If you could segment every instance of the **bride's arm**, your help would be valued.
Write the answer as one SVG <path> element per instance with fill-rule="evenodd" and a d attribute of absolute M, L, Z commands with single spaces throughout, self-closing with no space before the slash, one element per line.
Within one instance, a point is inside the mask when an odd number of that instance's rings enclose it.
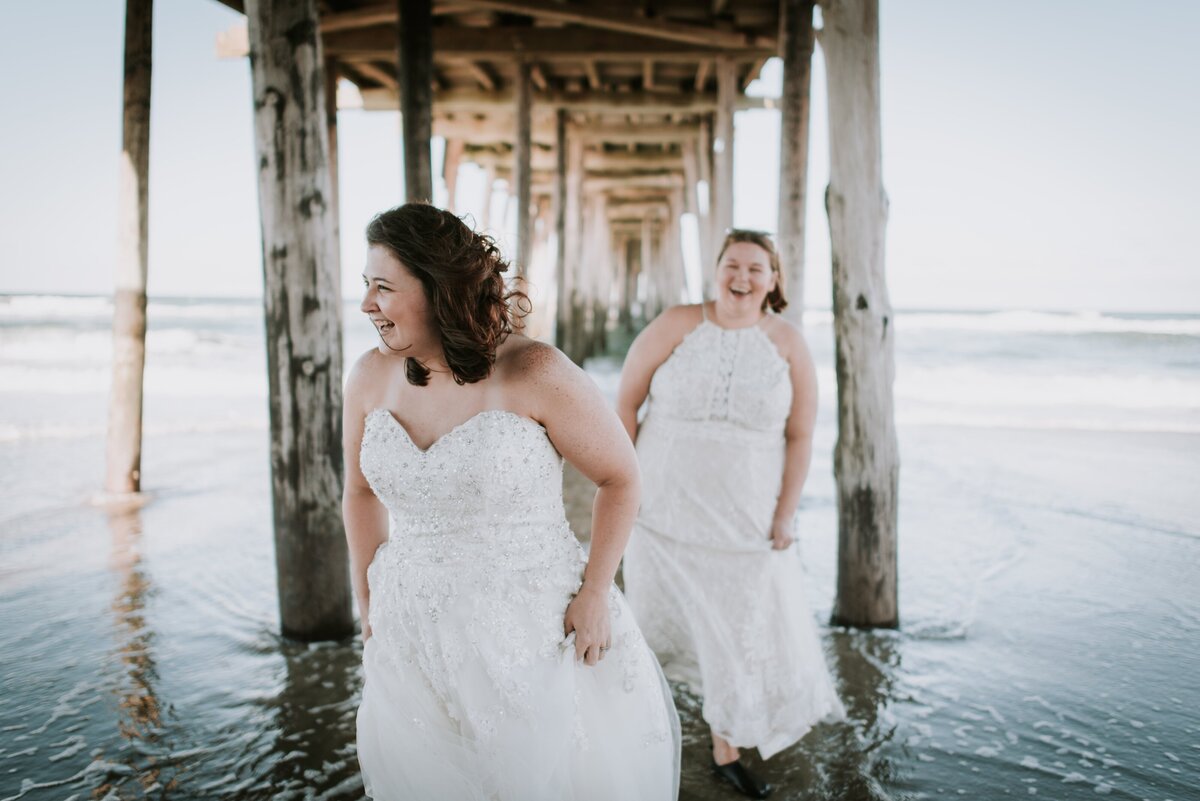
<path fill-rule="evenodd" d="M 690 329 L 695 327 L 701 314 L 694 307 L 678 306 L 667 310 L 654 319 L 635 339 L 630 347 L 623 364 L 617 398 L 617 414 L 631 441 L 636 442 L 638 429 L 638 412 L 647 396 L 653 376 Z"/>
<path fill-rule="evenodd" d="M 592 380 L 560 352 L 548 346 L 533 344 L 527 349 L 521 382 L 532 401 L 535 417 L 546 429 L 549 437 L 562 456 L 598 487 L 593 507 L 590 553 L 581 589 L 568 608 L 564 621 L 565 634 L 575 630 L 577 656 L 592 665 L 601 657 L 599 647 L 609 645 L 608 594 L 633 525 L 640 500 L 640 479 L 635 451 L 620 422 Z"/>
<path fill-rule="evenodd" d="M 793 399 L 785 430 L 785 460 L 780 493 L 773 516 L 772 529 L 772 544 L 775 549 L 788 548 L 794 540 L 793 522 L 811 462 L 813 438 L 818 401 L 817 378 L 812 358 L 800 331 L 790 324 L 787 330 L 787 347 L 790 379 L 793 392 Z"/>
<path fill-rule="evenodd" d="M 354 366 L 348 379 L 343 400 L 343 458 L 345 473 L 342 507 L 345 530 L 348 544 L 352 582 L 360 616 L 364 641 L 372 635 L 369 620 L 369 592 L 366 573 L 377 549 L 388 537 L 388 523 L 386 510 L 371 489 L 361 471 L 359 455 L 367 410 L 365 401 L 368 365 L 372 359 L 381 358 L 378 354 L 366 353 Z"/>

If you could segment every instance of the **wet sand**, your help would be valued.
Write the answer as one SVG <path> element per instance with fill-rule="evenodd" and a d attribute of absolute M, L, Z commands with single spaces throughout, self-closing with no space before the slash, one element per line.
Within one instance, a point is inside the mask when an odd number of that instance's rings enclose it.
<path fill-rule="evenodd" d="M 1195 799 L 1200 781 L 1200 598 L 1195 588 L 1200 560 L 1200 510 L 1191 494 L 1200 460 L 1200 435 L 1066 432 L 912 426 L 902 429 L 901 631 L 872 633 L 827 629 L 825 648 L 851 715 L 849 723 L 822 727 L 763 767 L 784 800 L 971 797 Z M 353 725 L 360 684 L 358 642 L 304 646 L 277 637 L 265 430 L 235 430 L 151 435 L 145 450 L 152 499 L 141 511 L 113 515 L 86 503 L 102 464 L 102 441 L 73 438 L 4 442 L 0 538 L 0 799 L 139 798 L 360 798 Z M 800 540 L 814 615 L 826 621 L 833 597 L 836 515 L 830 457 L 834 433 L 827 425 L 819 433 L 812 475 L 802 507 Z M 695 697 L 679 692 L 684 735 L 683 799 L 734 798 L 707 775 L 707 735 Z M 569 470 L 565 482 L 571 520 L 584 537 L 592 489 Z"/>

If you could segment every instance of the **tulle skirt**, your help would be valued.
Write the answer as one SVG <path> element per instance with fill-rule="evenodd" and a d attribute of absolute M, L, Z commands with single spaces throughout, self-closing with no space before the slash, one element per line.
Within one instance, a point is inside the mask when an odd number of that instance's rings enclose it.
<path fill-rule="evenodd" d="M 481 587 L 453 567 L 436 577 L 423 570 L 419 583 L 405 579 L 401 565 L 371 565 L 373 635 L 363 649 L 365 684 L 358 716 L 358 753 L 367 794 L 378 801 L 610 801 L 617 799 L 660 801 L 677 798 L 680 748 L 678 720 L 667 683 L 619 591 L 611 589 L 612 647 L 598 665 L 590 667 L 575 659 L 573 636 L 562 638 L 562 619 L 568 599 L 560 583 L 501 578 Z M 377 593 L 385 608 L 375 609 Z"/>

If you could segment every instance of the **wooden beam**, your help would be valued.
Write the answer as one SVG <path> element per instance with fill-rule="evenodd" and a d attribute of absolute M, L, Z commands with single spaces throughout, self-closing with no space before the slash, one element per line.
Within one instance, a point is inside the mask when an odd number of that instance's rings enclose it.
<path fill-rule="evenodd" d="M 771 42 L 770 38 L 712 28 L 703 27 L 656 18 L 640 18 L 625 11 L 612 11 L 597 7 L 568 6 L 543 0 L 468 0 L 472 5 L 497 11 L 530 16 L 540 20 L 549 20 L 658 39 L 721 48 L 735 48 L 749 46 L 766 46 Z"/>
<path fill-rule="evenodd" d="M 398 19 L 398 13 L 394 3 L 386 3 L 347 11 L 330 13 L 321 15 L 320 26 L 321 33 L 325 34 L 376 26 L 395 26 Z M 460 13 L 471 9 L 469 2 L 435 2 L 432 6 L 432 14 L 436 16 Z"/>
<path fill-rule="evenodd" d="M 386 25 L 395 26 L 398 18 L 397 10 L 394 4 L 387 4 L 321 15 L 319 26 L 322 34 L 373 26 Z"/>
<path fill-rule="evenodd" d="M 112 376 L 107 428 L 105 489 L 112 497 L 140 493 L 147 293 L 148 255 L 148 212 L 153 10 L 153 0 L 126 0 L 125 16 L 122 151 L 118 197 L 118 252 L 114 271 Z"/>
<path fill-rule="evenodd" d="M 432 175 L 430 142 L 432 135 L 432 99 L 433 95 L 432 26 L 431 0 L 397 0 L 398 22 L 397 54 L 400 110 L 403 133 L 403 159 L 405 175 L 405 197 L 407 201 L 429 201 L 432 197 Z"/>
<path fill-rule="evenodd" d="M 806 192 L 809 139 L 809 106 L 814 40 L 813 16 L 814 0 L 780 0 L 781 28 L 780 37 L 783 59 L 783 86 L 780 101 L 780 176 L 777 231 L 776 239 L 789 305 L 784 314 L 794 323 L 801 326 L 804 306 Z"/>
<path fill-rule="evenodd" d="M 625 111 L 646 114 L 693 113 L 711 112 L 717 108 L 717 96 L 713 93 L 694 95 L 658 93 L 636 94 L 619 94 L 586 91 L 574 93 L 551 89 L 534 97 L 538 106 L 562 107 L 574 112 L 616 113 Z M 510 113 L 516 98 L 512 91 L 488 92 L 476 89 L 446 89 L 435 92 L 433 103 L 437 113 L 472 113 L 477 114 Z M 396 110 L 398 101 L 395 90 L 362 87 L 363 108 L 369 110 Z M 770 98 L 748 97 L 740 95 L 734 99 L 734 109 L 739 110 L 774 108 L 774 100 Z"/>
<path fill-rule="evenodd" d="M 690 62 L 723 54 L 743 63 L 759 57 L 770 57 L 778 54 L 774 41 L 751 46 L 724 47 L 675 42 L 602 30 L 579 28 L 520 27 L 516 26 L 464 27 L 438 26 L 433 29 L 433 48 L 438 58 L 446 58 L 491 61 L 524 57 L 532 60 L 577 62 L 589 59 L 604 61 L 639 61 L 648 57 L 660 62 Z M 395 34 L 393 28 L 366 28 L 357 30 L 347 30 L 327 35 L 323 40 L 329 53 L 350 59 L 365 57 L 375 60 L 388 60 L 395 56 L 379 56 L 391 51 L 390 42 Z"/>
<path fill-rule="evenodd" d="M 838 434 L 834 455 L 839 531 L 837 593 L 832 616 L 833 624 L 863 627 L 897 627 L 899 623 L 897 580 L 897 541 L 899 460 L 893 401 L 895 327 L 884 274 L 887 203 L 882 177 L 878 0 L 841 0 L 823 5 L 822 47 L 828 84 L 830 176 L 826 197 L 833 264 L 833 304 L 838 393 Z"/>
<path fill-rule="evenodd" d="M 755 81 L 759 76 L 763 67 L 769 59 L 761 57 L 754 61 L 740 83 L 741 92 L 745 92 L 749 85 Z"/>
<path fill-rule="evenodd" d="M 579 135 L 587 142 L 602 142 L 612 144 L 621 144 L 629 142 L 639 143 L 664 142 L 683 142 L 686 138 L 697 136 L 698 128 L 695 124 L 675 125 L 662 124 L 635 126 L 620 126 L 609 124 L 598 124 L 580 127 Z"/>
<path fill-rule="evenodd" d="M 539 91 L 544 92 L 548 90 L 549 84 L 542 65 L 530 62 L 530 78 L 534 85 Z"/>
<path fill-rule="evenodd" d="M 602 90 L 603 84 L 596 59 L 586 59 L 584 63 L 590 90 Z"/>
<path fill-rule="evenodd" d="M 251 64 L 264 278 L 275 554 L 283 635 L 304 640 L 342 639 L 353 632 L 349 564 L 341 511 L 342 461 L 342 356 L 341 289 L 333 213 L 324 79 L 315 0 L 247 0 L 247 14 L 250 44 L 256 55 Z"/>
<path fill-rule="evenodd" d="M 364 76 L 377 82 L 389 89 L 394 90 L 398 90 L 398 82 L 393 74 L 371 62 L 357 62 L 353 65 L 353 69 Z"/>
<path fill-rule="evenodd" d="M 705 58 L 699 61 L 693 85 L 695 92 L 703 92 L 706 88 L 708 76 L 712 63 L 710 59 Z"/>
<path fill-rule="evenodd" d="M 655 89 L 654 78 L 654 63 L 652 59 L 644 59 L 642 66 L 642 88 L 646 91 L 651 91 Z"/>
<path fill-rule="evenodd" d="M 521 277 L 526 277 L 532 250 L 531 188 L 532 182 L 531 159 L 531 130 L 532 96 L 531 65 L 524 60 L 518 66 L 516 80 L 516 127 L 513 153 L 514 193 L 517 206 L 517 243 L 515 261 L 516 274 Z"/>
<path fill-rule="evenodd" d="M 465 66 L 479 85 L 481 89 L 491 92 L 496 90 L 497 86 L 496 80 L 484 63 L 473 61 L 466 61 Z"/>

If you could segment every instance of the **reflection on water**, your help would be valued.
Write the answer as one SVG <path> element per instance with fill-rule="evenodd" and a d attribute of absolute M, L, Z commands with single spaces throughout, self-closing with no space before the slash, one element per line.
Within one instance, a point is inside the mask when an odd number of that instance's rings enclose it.
<path fill-rule="evenodd" d="M 1030 457 L 1064 452 L 1063 443 L 976 431 L 971 452 L 987 456 L 978 472 L 956 469 L 952 453 L 967 435 L 960 430 L 909 445 L 905 492 L 924 501 L 904 506 L 901 585 L 907 625 L 901 632 L 826 631 L 824 647 L 848 711 L 847 722 L 820 725 L 799 744 L 763 764 L 749 751 L 746 759 L 778 786 L 778 799 L 1046 798 L 1073 801 L 1101 796 L 1184 800 L 1200 781 L 1200 689 L 1195 686 L 1200 605 L 1193 588 L 1200 541 L 1129 524 L 1133 510 L 1076 503 L 1109 515 L 1110 522 L 1061 513 L 1074 499 L 1054 494 L 1054 463 L 1032 479 Z M 358 641 L 310 646 L 278 638 L 265 443 L 233 434 L 180 435 L 149 449 L 154 474 L 172 477 L 145 508 L 110 511 L 59 501 L 0 509 L 0 801 L 62 801 L 66 799 L 361 799 L 354 742 L 355 716 L 361 685 Z M 801 536 L 815 610 L 831 600 L 836 502 L 827 464 L 815 466 Z M 709 741 L 699 698 L 677 687 L 684 739 L 683 800 L 733 799 L 709 774 Z M 34 500 L 41 484 L 23 476 L 66 474 L 80 457 L 76 442 L 9 452 Z M 1139 438 L 1146 461 L 1130 446 L 1118 452 L 1134 477 L 1143 477 L 1164 458 L 1186 467 L 1193 451 Z M 1092 439 L 1099 478 L 1086 484 L 1107 495 L 1109 442 Z M 569 507 L 586 511 L 585 486 L 568 481 Z M 1152 483 L 1125 479 L 1126 492 L 1150 493 L 1172 477 Z M 1191 519 L 1179 515 L 1172 528 L 1188 529 Z"/>
<path fill-rule="evenodd" d="M 116 581 L 116 593 L 110 606 L 114 621 L 113 634 L 116 642 L 113 655 L 122 669 L 113 692 L 117 695 L 117 731 L 122 739 L 135 744 L 134 755 L 148 749 L 135 746 L 142 743 L 151 746 L 159 740 L 162 732 L 161 709 L 153 687 L 157 677 L 153 653 L 154 633 L 145 619 L 145 605 L 151 590 L 149 581 L 141 566 L 142 523 L 137 505 L 122 509 L 113 509 L 108 514 L 111 545 L 108 567 Z M 138 781 L 146 791 L 175 788 L 173 779 L 163 784 L 160 769 L 151 757 L 145 764 L 128 765 L 130 771 L 136 771 Z M 116 786 L 106 782 L 95 789 L 103 796 L 115 793 Z"/>

